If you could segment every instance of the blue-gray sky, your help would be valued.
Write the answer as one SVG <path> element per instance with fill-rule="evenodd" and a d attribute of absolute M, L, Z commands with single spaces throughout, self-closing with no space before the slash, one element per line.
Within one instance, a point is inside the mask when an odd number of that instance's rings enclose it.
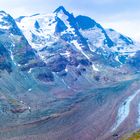
<path fill-rule="evenodd" d="M 112 28 L 139 41 L 140 41 L 140 0 L 1 0 L 0 2 L 0 6 L 1 10 L 3 10 L 11 14 L 15 18 L 21 15 L 31 15 L 37 13 L 50 13 L 54 11 L 58 6 L 62 5 L 68 10 L 76 15 L 80 14 L 89 16 L 96 20 L 97 22 L 101 23 L 104 27 L 108 28 Z"/>

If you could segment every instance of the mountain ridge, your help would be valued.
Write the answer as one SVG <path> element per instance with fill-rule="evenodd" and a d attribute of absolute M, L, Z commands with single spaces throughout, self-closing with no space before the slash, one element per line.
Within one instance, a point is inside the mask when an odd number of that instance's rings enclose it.
<path fill-rule="evenodd" d="M 72 32 L 70 31 L 68 31 L 68 32 L 67 34 L 63 34 L 62 36 L 62 40 L 63 39 L 66 41 L 68 41 L 71 38 L 73 38 L 72 40 L 76 40 L 72 37 L 76 32 L 78 37 L 83 37 L 79 40 L 81 44 L 83 40 L 84 45 L 83 46 L 87 45 L 86 49 L 94 50 L 97 48 L 89 48 L 89 44 L 87 44 L 87 40 L 88 40 L 88 43 L 90 39 L 91 38 L 87 39 L 87 36 L 83 36 L 79 30 L 80 25 L 76 25 L 78 24 L 78 21 L 75 20 L 79 17 L 75 17 L 72 15 L 67 11 L 66 10 L 63 6 L 61 6 L 55 10 L 54 13 L 55 14 L 56 12 L 56 15 L 59 22 L 57 23 L 56 27 L 58 34 L 62 34 L 62 32 L 67 31 L 68 29 L 69 26 L 70 27 L 74 28 L 72 30 L 74 29 L 74 32 L 72 34 L 70 33 L 69 32 Z M 80 17 L 90 20 L 90 21 L 93 25 L 93 22 L 97 27 L 97 29 L 96 29 L 95 27 L 94 31 L 95 29 L 94 34 L 95 32 L 97 30 L 100 30 L 97 32 L 101 33 L 99 35 L 102 37 L 98 38 L 97 39 L 96 43 L 92 44 L 92 46 L 98 46 L 99 43 L 97 42 L 102 42 L 101 46 L 100 47 L 102 50 L 103 45 L 108 45 L 108 47 L 113 48 L 114 44 L 116 44 L 116 42 L 113 42 L 107 34 L 104 28 L 103 30 L 103 27 L 99 24 L 95 22 L 95 21 L 88 17 L 84 16 L 80 16 Z M 64 14 L 63 13 L 59 15 L 64 15 L 65 15 L 65 12 L 68 17 L 73 21 L 70 21 L 70 24 L 70 25 L 68 25 L 65 24 L 64 21 L 67 22 L 69 22 L 69 19 L 68 21 L 66 20 L 63 21 L 62 19 L 57 16 L 60 12 L 60 11 L 64 12 Z M 122 40 L 126 40 L 124 42 L 126 41 L 126 45 L 133 45 L 135 46 L 133 41 L 133 44 L 131 40 L 131 42 L 126 38 L 122 35 L 120 33 L 120 38 L 122 38 Z M 117 51 L 118 54 L 119 52 L 118 46 L 115 51 Z M 95 36 L 93 33 L 93 37 L 94 36 L 96 37 L 96 33 Z M 113 49 L 110 49 L 110 51 L 113 51 Z M 100 40 L 102 39 L 99 38 L 106 38 L 104 39 Z M 56 21 L 55 20 L 54 18 L 54 21 L 55 22 L 58 22 Z M 40 40 L 40 37 L 37 38 Z M 92 29 L 94 28 L 90 28 L 88 29 Z M 66 36 L 68 36 L 68 40 L 67 38 Z M 83 23 L 81 22 L 79 22 L 79 23 Z M 73 25 L 71 25 L 71 24 L 75 24 Z M 69 28 L 69 29 L 70 30 L 72 29 Z M 53 31 L 54 33 L 56 32 L 54 31 Z M 43 41 L 45 40 L 43 39 L 42 39 Z M 79 49 L 81 49 L 80 46 Z M 53 29 L 55 26 L 54 24 L 54 26 Z M 73 42 L 76 43 L 75 41 Z M 91 41 L 90 44 L 92 43 Z M 19 24 L 18 22 L 17 24 Z M 69 23 L 66 23 L 68 24 L 69 24 Z M 85 24 L 84 26 L 86 26 Z M 91 27 L 93 27 L 92 25 Z M 53 36 L 52 34 L 51 36 Z M 32 38 L 31 36 L 30 38 Z M 131 48 L 130 46 L 129 48 Z M 41 19 L 41 16 L 40 17 Z M 71 23 L 72 22 L 74 23 Z M 89 24 L 88 25 L 89 27 Z M 57 29 L 58 28 L 60 29 Z M 84 30 L 83 31 L 84 33 Z M 31 42 L 32 44 L 32 41 Z M 78 42 L 77 43 L 78 45 Z"/>
<path fill-rule="evenodd" d="M 17 127 L 29 132 L 23 134 L 23 135 L 38 130 L 38 134 L 44 128 L 49 128 L 49 131 L 57 132 L 56 137 L 61 134 L 60 139 L 65 138 L 63 136 L 64 132 L 63 128 L 69 128 L 68 123 L 72 129 L 65 134 L 71 135 L 72 137 L 79 137 L 88 130 L 93 131 L 87 135 L 82 135 L 82 139 L 92 138 L 104 140 L 108 134 L 111 138 L 119 135 L 114 132 L 120 132 L 120 128 L 125 127 L 122 132 L 129 131 L 131 128 L 126 126 L 130 124 L 123 125 L 126 119 L 136 121 L 137 115 L 128 114 L 131 102 L 133 103 L 135 100 L 133 94 L 133 90 L 138 91 L 134 95 L 138 97 L 139 91 L 140 49 L 138 44 L 130 38 L 111 29 L 105 29 L 98 23 L 89 17 L 80 15 L 76 17 L 68 11 L 63 6 L 59 6 L 52 14 L 35 14 L 31 16 L 22 16 L 17 19 L 14 19 L 9 15 L 4 12 L 0 13 L 0 90 L 0 116 L 1 114 L 0 125 L 5 133 L 0 133 L 0 137 L 7 137 L 6 132 L 10 138 L 21 134 L 14 133 L 10 136 L 9 128 Z M 58 133 L 59 119 L 61 123 L 59 130 L 62 130 L 62 134 Z M 44 127 L 36 127 L 45 120 Z M 111 131 L 116 122 L 119 122 L 112 132 Z M 33 129 L 32 124 L 38 124 Z M 48 135 L 53 140 L 54 135 Z M 136 128 L 135 123 L 132 128 Z M 74 129 L 77 133 L 73 134 Z M 135 104 L 137 105 L 138 101 L 136 100 Z M 71 114 L 70 117 L 66 114 Z M 56 123 L 50 123 L 54 121 Z M 27 125 L 28 129 L 25 129 Z M 71 126 L 73 122 L 75 123 Z"/>

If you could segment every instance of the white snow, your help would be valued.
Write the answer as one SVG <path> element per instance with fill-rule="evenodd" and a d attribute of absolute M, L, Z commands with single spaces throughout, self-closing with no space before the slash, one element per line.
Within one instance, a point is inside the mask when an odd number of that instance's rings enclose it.
<path fill-rule="evenodd" d="M 0 28 L 3 29 L 7 29 L 7 30 L 12 26 L 8 25 L 4 25 L 0 24 Z"/>
<path fill-rule="evenodd" d="M 70 42 L 73 43 L 76 48 L 81 51 L 82 51 L 82 49 L 80 45 L 81 44 L 78 44 L 77 40 L 74 40 Z"/>
<path fill-rule="evenodd" d="M 93 70 L 98 72 L 99 70 L 93 63 L 92 66 Z"/>
<path fill-rule="evenodd" d="M 63 56 L 70 57 L 71 56 L 71 52 L 69 51 L 64 52 L 66 53 L 61 53 L 59 54 Z"/>
<path fill-rule="evenodd" d="M 74 44 L 73 45 L 86 57 L 89 61 L 90 59 L 90 58 L 82 49 L 80 45 L 77 41 L 78 40 L 74 40 L 70 42 Z"/>
<path fill-rule="evenodd" d="M 9 49 L 10 51 L 11 58 L 14 64 L 16 65 L 16 62 L 14 60 L 14 56 L 12 50 L 13 47 L 15 47 L 15 44 L 13 43 L 12 42 L 11 49 Z M 12 35 L 12 34 L 11 33 L 11 35 Z"/>
<path fill-rule="evenodd" d="M 67 84 L 64 80 L 63 78 L 62 81 L 67 88 L 70 89 L 72 88 L 68 85 Z"/>
<path fill-rule="evenodd" d="M 115 60 L 121 64 L 122 64 L 119 59 L 119 56 L 117 56 L 116 55 Z"/>
<path fill-rule="evenodd" d="M 116 56 L 115 59 L 116 61 L 120 62 L 118 56 Z"/>
<path fill-rule="evenodd" d="M 65 72 L 68 72 L 68 70 L 69 69 L 65 68 Z"/>
<path fill-rule="evenodd" d="M 51 45 L 59 39 L 59 36 L 57 36 L 53 33 L 55 33 L 56 22 L 55 21 L 55 16 L 59 17 L 64 23 L 67 27 L 67 30 L 61 33 L 62 34 L 66 33 L 64 32 L 69 32 L 75 36 L 76 38 L 76 35 L 74 31 L 75 29 L 72 27 L 71 26 L 68 20 L 68 16 L 64 14 L 63 10 L 60 11 L 56 16 L 56 13 L 49 15 L 39 15 L 26 17 L 21 20 L 21 22 L 17 22 L 18 25 L 23 32 L 27 39 L 29 43 L 33 48 L 37 50 L 40 57 L 44 62 L 46 59 L 45 55 L 47 55 L 38 51 L 41 50 L 45 46 L 49 46 Z M 74 41 L 71 41 L 78 50 L 88 59 L 90 59 L 88 55 L 82 50 L 81 46 L 82 45 L 78 43 L 77 40 L 72 40 Z M 65 53 L 61 53 L 61 55 L 66 55 L 64 56 L 70 57 L 71 53 L 67 51 Z M 36 21 L 39 23 L 40 27 L 41 28 L 37 29 L 34 27 L 34 25 Z M 32 35 L 33 33 L 36 37 L 35 41 L 33 41 L 33 39 Z"/>
<path fill-rule="evenodd" d="M 16 64 L 16 62 L 14 60 L 14 56 L 11 50 L 10 51 L 12 61 L 14 64 L 15 66 Z"/>
<path fill-rule="evenodd" d="M 68 17 L 63 11 L 62 9 L 58 14 L 57 12 L 57 17 L 59 17 L 64 23 L 67 27 L 67 28 L 68 29 L 61 34 L 68 32 L 72 32 L 70 33 L 75 34 L 74 30 L 76 29 L 72 28 L 68 21 Z"/>
<path fill-rule="evenodd" d="M 128 116 L 130 111 L 130 107 L 131 103 L 136 96 L 140 93 L 140 89 L 138 90 L 132 95 L 127 98 L 121 105 L 118 111 L 117 118 L 117 120 L 114 126 L 111 131 L 113 132 L 114 131 L 122 124 L 120 123 L 123 123 Z"/>
<path fill-rule="evenodd" d="M 2 18 L 9 16 L 5 13 L 0 11 L 0 28 L 3 29 L 8 29 L 12 26 L 7 22 L 9 21 L 7 21 Z"/>
<path fill-rule="evenodd" d="M 20 22 L 16 22 L 19 27 L 23 32 L 23 33 L 26 37 L 29 43 L 34 49 L 38 51 L 38 54 L 40 57 L 45 63 L 46 59 L 46 55 L 50 55 L 44 52 L 40 52 L 41 49 L 48 46 L 52 46 L 52 44 L 60 40 L 59 36 L 64 34 L 66 33 L 70 33 L 75 36 L 75 40 L 70 41 L 72 42 L 67 41 L 67 43 L 69 43 L 73 44 L 79 52 L 81 52 L 89 61 L 91 56 L 82 49 L 82 44 L 78 43 L 77 36 L 75 32 L 75 28 L 73 28 L 70 24 L 68 20 L 68 16 L 62 11 L 64 10 L 60 10 L 58 13 L 38 15 L 24 17 Z M 91 52 L 95 52 L 97 48 L 102 48 L 104 51 L 104 53 L 109 51 L 112 52 L 119 52 L 120 54 L 114 59 L 120 63 L 121 63 L 118 58 L 119 56 L 123 55 L 127 55 L 131 57 L 135 56 L 136 51 L 140 50 L 140 44 L 130 45 L 126 45 L 123 41 L 119 39 L 120 34 L 115 31 L 106 30 L 106 31 L 109 35 L 109 37 L 115 42 L 116 40 L 117 45 L 110 48 L 106 45 L 105 44 L 104 42 L 106 38 L 104 33 L 103 33 L 101 29 L 96 26 L 91 29 L 87 30 L 80 30 L 80 33 L 84 36 L 82 37 L 88 38 L 88 42 L 89 48 Z M 60 18 L 68 28 L 65 31 L 60 34 L 55 34 L 56 24 L 57 26 L 56 17 L 56 16 Z M 59 54 L 62 55 L 66 57 L 70 57 L 71 53 L 68 51 Z M 37 21 L 40 27 L 41 28 L 35 29 L 35 24 Z M 98 71 L 98 67 L 97 69 L 96 66 L 93 66 L 93 70 Z M 33 34 L 35 36 L 35 40 L 33 36 Z"/>
<path fill-rule="evenodd" d="M 117 44 L 110 48 L 109 48 L 104 44 L 104 40 L 106 39 L 104 34 L 103 34 L 101 29 L 95 26 L 91 29 L 85 30 L 80 30 L 81 34 L 86 38 L 88 38 L 89 46 L 90 50 L 93 52 L 95 52 L 97 48 L 101 48 L 100 47 L 105 51 L 107 50 L 108 51 L 115 52 L 119 52 L 120 55 L 128 55 L 129 57 L 133 57 L 138 50 L 140 50 L 140 44 L 136 42 L 134 42 L 134 45 L 127 45 L 126 42 L 121 39 L 120 38 L 120 34 L 118 32 L 114 31 L 106 30 L 106 31 L 108 35 L 111 39 L 111 40 Z M 116 56 L 116 60 L 119 62 L 120 62 L 117 57 Z"/>
<path fill-rule="evenodd" d="M 76 37 L 77 36 L 74 31 L 76 30 L 72 27 L 71 26 L 68 21 L 68 16 L 64 14 L 63 10 L 61 10 L 57 15 L 64 23 L 67 27 L 68 29 L 61 34 L 64 34 L 66 32 L 70 32 L 71 33 Z M 82 50 L 81 45 L 83 44 L 79 44 L 77 40 L 72 40 L 71 42 L 84 56 L 89 60 L 90 59 L 88 55 Z M 90 50 L 94 52 L 95 51 L 90 48 Z"/>
<path fill-rule="evenodd" d="M 111 31 L 107 29 L 106 31 L 108 35 L 111 39 L 112 40 L 117 44 L 110 49 L 114 52 L 118 52 L 122 55 L 129 55 L 131 57 L 135 55 L 136 51 L 140 50 L 140 44 L 136 42 L 134 42 L 134 45 L 127 45 L 126 42 L 121 39 L 120 40 L 120 36 L 121 34 L 117 32 L 112 30 L 113 31 Z M 124 36 L 125 37 L 127 38 L 128 37 Z"/>
<path fill-rule="evenodd" d="M 26 37 L 29 43 L 32 47 L 38 51 L 45 47 L 46 46 L 48 46 L 54 43 L 57 39 L 58 38 L 54 35 L 55 31 L 56 24 L 55 19 L 55 15 L 53 14 L 48 14 L 50 15 L 45 14 L 43 15 L 38 15 L 26 17 L 21 20 L 21 22 L 17 22 L 17 24 L 19 27 L 23 32 L 23 33 Z M 39 29 L 36 29 L 34 24 L 36 24 L 34 23 L 38 22 L 40 27 Z M 33 40 L 34 39 L 32 35 L 33 34 L 34 34 L 36 38 L 37 39 Z M 39 55 L 41 56 L 40 52 Z"/>
<path fill-rule="evenodd" d="M 42 60 L 45 61 L 45 56 L 40 52 L 39 51 L 40 50 L 46 46 L 48 46 L 54 43 L 57 39 L 54 35 L 56 23 L 54 21 L 55 18 L 53 14 L 49 15 L 38 15 L 34 16 L 26 17 L 23 19 L 22 19 L 20 23 L 18 21 L 17 23 L 20 28 L 23 32 L 23 33 L 26 37 L 29 43 L 32 47 L 38 51 L 38 55 L 39 55 Z M 36 21 L 39 23 L 40 27 L 38 30 L 34 27 L 34 25 Z M 36 37 L 35 41 L 32 35 L 33 33 Z"/>
<path fill-rule="evenodd" d="M 33 90 L 31 88 L 27 90 L 29 91 L 29 92 Z"/>
<path fill-rule="evenodd" d="M 32 72 L 32 68 L 29 68 L 31 69 L 27 72 L 30 73 Z"/>
<path fill-rule="evenodd" d="M 80 30 L 81 34 L 86 38 L 88 38 L 89 42 L 93 45 L 90 46 L 90 50 L 92 50 L 94 52 L 96 48 L 104 47 L 104 42 L 105 36 L 102 32 L 100 28 L 99 30 L 99 28 L 95 26 L 94 28 L 87 30 Z"/>

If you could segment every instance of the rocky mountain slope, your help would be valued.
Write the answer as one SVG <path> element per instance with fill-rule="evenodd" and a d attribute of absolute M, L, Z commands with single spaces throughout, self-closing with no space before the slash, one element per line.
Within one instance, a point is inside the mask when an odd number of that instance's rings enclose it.
<path fill-rule="evenodd" d="M 98 23 L 89 17 L 80 15 L 76 17 L 70 13 L 61 5 L 51 14 L 36 14 L 28 17 L 24 16 L 14 19 L 8 14 L 0 10 L 0 97 L 0 113 L 1 117 L 0 122 L 0 137 L 4 139 L 9 139 L 14 137 L 19 140 L 19 137 L 28 139 L 40 137 L 40 139 L 45 140 L 46 136 L 50 139 L 85 139 L 96 139 L 100 140 L 118 138 L 124 133 L 131 130 L 135 130 L 138 126 L 134 122 L 138 119 L 139 111 L 136 110 L 139 103 L 137 96 L 139 99 L 139 63 L 140 58 L 139 54 L 140 50 L 139 44 L 128 37 L 117 32 L 112 29 L 105 29 Z M 135 105 L 135 111 L 131 111 L 131 105 Z M 134 124 L 130 127 L 129 121 Z M 56 134 L 54 137 L 53 130 Z M 47 122 L 43 126 L 42 123 Z M 20 131 L 16 132 L 18 128 Z M 46 135 L 46 129 L 48 132 Z M 82 135 L 87 133 L 87 135 Z"/>

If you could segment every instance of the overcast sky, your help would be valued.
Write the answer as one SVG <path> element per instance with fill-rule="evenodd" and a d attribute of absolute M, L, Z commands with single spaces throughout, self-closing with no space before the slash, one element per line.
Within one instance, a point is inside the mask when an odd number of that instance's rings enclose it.
<path fill-rule="evenodd" d="M 0 0 L 0 8 L 10 14 L 15 18 L 22 15 L 31 15 L 37 13 L 50 13 L 54 11 L 58 6 L 62 5 L 68 10 L 76 15 L 80 14 L 85 15 L 87 15 L 91 17 L 101 24 L 103 25 L 103 27 L 116 29 L 118 31 L 139 41 L 140 41 L 140 0 Z"/>

